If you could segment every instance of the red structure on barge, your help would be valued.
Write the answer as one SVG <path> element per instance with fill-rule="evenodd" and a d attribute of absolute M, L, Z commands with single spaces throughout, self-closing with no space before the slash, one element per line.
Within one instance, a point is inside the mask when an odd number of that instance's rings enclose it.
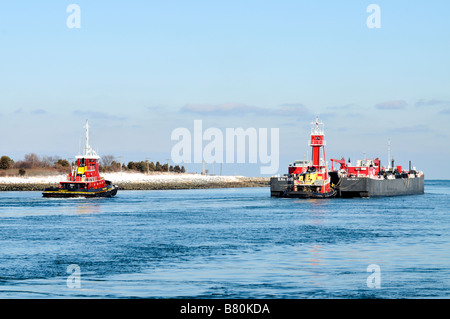
<path fill-rule="evenodd" d="M 289 166 L 289 177 L 291 182 L 290 185 L 281 191 L 276 187 L 278 196 L 286 197 L 307 198 L 327 198 L 336 196 L 336 191 L 332 189 L 326 161 L 325 150 L 326 143 L 324 137 L 324 131 L 323 124 L 317 117 L 316 121 L 312 123 L 311 133 L 309 146 L 312 146 L 312 160 L 308 161 L 297 161 Z M 277 184 L 277 181 L 272 178 L 271 183 L 271 189 L 274 190 L 273 184 Z"/>

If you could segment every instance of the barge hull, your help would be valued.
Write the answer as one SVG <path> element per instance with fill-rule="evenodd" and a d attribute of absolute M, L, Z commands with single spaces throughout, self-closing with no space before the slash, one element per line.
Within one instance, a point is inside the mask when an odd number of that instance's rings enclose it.
<path fill-rule="evenodd" d="M 285 197 L 288 191 L 292 189 L 294 182 L 293 178 L 289 177 L 271 177 L 270 181 L 271 197 Z"/>
<path fill-rule="evenodd" d="M 346 177 L 342 178 L 337 189 L 339 197 L 364 197 L 387 196 L 412 195 L 424 194 L 424 176 L 419 177 L 411 178 L 381 179 L 361 178 L 356 178 Z"/>

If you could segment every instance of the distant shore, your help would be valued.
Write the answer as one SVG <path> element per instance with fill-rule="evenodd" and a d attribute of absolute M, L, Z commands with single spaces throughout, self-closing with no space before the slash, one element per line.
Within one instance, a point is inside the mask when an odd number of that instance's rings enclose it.
<path fill-rule="evenodd" d="M 265 177 L 224 176 L 209 176 L 198 174 L 157 173 L 153 174 L 129 173 L 103 173 L 103 177 L 119 187 L 119 190 L 164 190 L 187 189 L 231 188 L 250 187 L 269 187 L 269 178 Z M 65 180 L 66 175 L 54 175 L 52 176 L 36 176 L 14 177 L 0 177 L 0 191 L 42 191 L 44 188 L 57 186 L 59 182 Z"/>

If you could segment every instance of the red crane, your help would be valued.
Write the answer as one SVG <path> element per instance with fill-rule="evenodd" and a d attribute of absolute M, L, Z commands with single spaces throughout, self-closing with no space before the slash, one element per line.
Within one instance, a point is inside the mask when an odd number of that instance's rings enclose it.
<path fill-rule="evenodd" d="M 347 166 L 344 158 L 340 159 L 342 160 L 332 159 L 331 158 L 332 164 L 332 170 L 334 170 L 333 163 L 334 162 L 336 162 L 340 164 L 341 165 L 340 169 L 345 169 L 343 170 L 347 169 Z"/>

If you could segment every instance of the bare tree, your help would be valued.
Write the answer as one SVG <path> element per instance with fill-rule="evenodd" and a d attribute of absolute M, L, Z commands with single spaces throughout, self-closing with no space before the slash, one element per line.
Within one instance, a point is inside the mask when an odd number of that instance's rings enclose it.
<path fill-rule="evenodd" d="M 115 157 L 112 155 L 104 155 L 106 156 L 102 156 L 101 161 L 103 166 L 106 167 L 110 167 L 113 163 L 114 161 L 115 163 Z"/>
<path fill-rule="evenodd" d="M 41 162 L 38 156 L 34 153 L 29 153 L 24 156 L 24 161 L 30 163 L 32 167 L 36 167 L 39 166 Z"/>
<path fill-rule="evenodd" d="M 60 159 L 60 157 L 56 155 L 54 156 L 43 156 L 41 161 L 41 165 L 44 167 L 51 167 L 55 165 Z"/>

